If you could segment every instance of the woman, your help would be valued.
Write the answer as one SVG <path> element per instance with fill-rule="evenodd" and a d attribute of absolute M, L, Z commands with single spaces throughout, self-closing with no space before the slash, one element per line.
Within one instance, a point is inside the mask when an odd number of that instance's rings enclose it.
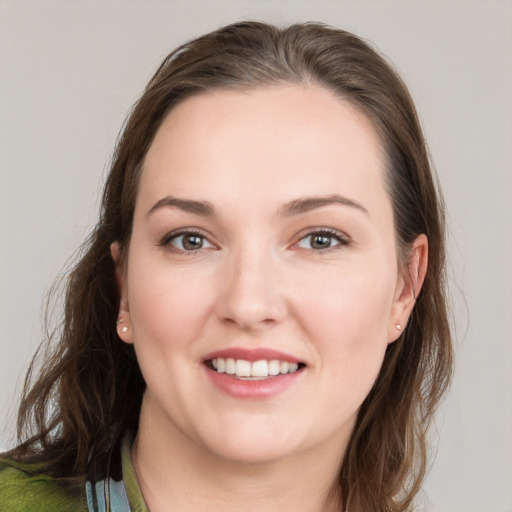
<path fill-rule="evenodd" d="M 381 56 L 354 35 L 318 24 L 294 25 L 283 30 L 262 23 L 248 22 L 228 26 L 180 47 L 165 59 L 127 119 L 105 187 L 100 220 L 68 278 L 63 327 L 35 380 L 29 376 L 19 414 L 20 445 L 5 456 L 0 477 L 1 510 L 226 510 L 273 510 L 284 506 L 299 511 L 410 511 L 426 470 L 426 431 L 450 377 L 452 355 L 445 296 L 443 211 L 413 103 L 403 83 Z"/>

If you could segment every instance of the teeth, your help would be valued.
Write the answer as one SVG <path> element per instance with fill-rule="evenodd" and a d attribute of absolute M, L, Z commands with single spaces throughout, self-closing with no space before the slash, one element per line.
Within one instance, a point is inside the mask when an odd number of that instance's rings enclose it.
<path fill-rule="evenodd" d="M 225 358 L 216 358 L 210 361 L 213 368 L 219 373 L 226 373 L 241 378 L 249 379 L 254 378 L 264 378 L 281 374 L 295 373 L 299 367 L 297 363 L 275 360 L 260 360 L 253 362 L 241 359 Z"/>
<path fill-rule="evenodd" d="M 277 360 L 270 360 L 268 364 L 268 374 L 272 376 L 279 375 L 280 371 L 280 362 Z"/>
<path fill-rule="evenodd" d="M 296 372 L 298 368 L 298 364 L 296 363 L 290 363 L 288 372 L 291 373 L 292 373 Z"/>
<path fill-rule="evenodd" d="M 250 377 L 251 375 L 251 364 L 249 361 L 243 360 L 236 360 L 235 370 L 235 374 L 239 377 Z"/>
<path fill-rule="evenodd" d="M 261 361 L 257 361 L 252 364 L 251 372 L 251 376 L 256 377 L 267 377 L 269 374 L 268 364 L 266 360 L 259 360 Z"/>
<path fill-rule="evenodd" d="M 232 375 L 236 373 L 235 364 L 235 360 L 231 358 L 229 358 L 225 360 L 225 372 Z"/>

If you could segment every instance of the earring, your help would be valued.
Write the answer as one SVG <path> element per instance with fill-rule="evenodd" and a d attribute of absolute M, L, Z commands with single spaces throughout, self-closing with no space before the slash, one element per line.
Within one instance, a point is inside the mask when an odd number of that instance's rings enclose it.
<path fill-rule="evenodd" d="M 401 330 L 401 328 L 402 328 L 400 324 L 396 324 L 395 326 L 397 330 Z"/>
<path fill-rule="evenodd" d="M 122 332 L 125 333 L 128 331 L 128 327 L 127 326 L 123 326 L 121 329 Z M 118 325 L 122 324 L 125 321 L 122 319 L 118 319 L 117 324 Z"/>

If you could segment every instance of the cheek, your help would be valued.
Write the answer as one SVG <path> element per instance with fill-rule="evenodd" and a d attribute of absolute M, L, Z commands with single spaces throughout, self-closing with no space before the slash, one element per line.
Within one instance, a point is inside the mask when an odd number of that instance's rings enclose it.
<path fill-rule="evenodd" d="M 358 274 L 354 272 L 350 275 L 340 276 L 324 281 L 324 286 L 312 285 L 302 289 L 310 290 L 307 294 L 303 293 L 297 317 L 302 319 L 302 329 L 314 345 L 323 378 L 324 387 L 332 390 L 325 395 L 334 407 L 344 404 L 343 411 L 348 412 L 357 410 L 373 385 L 380 370 L 387 345 L 388 322 L 394 294 L 394 281 L 392 277 L 375 273 Z"/>
<path fill-rule="evenodd" d="M 144 262 L 133 259 L 133 271 L 130 276 L 128 289 L 130 314 L 133 327 L 134 346 L 139 364 L 147 386 L 148 397 L 158 397 L 152 404 L 159 404 L 157 410 L 163 403 L 166 416 L 171 411 L 181 411 L 187 408 L 187 397 L 194 393 L 194 382 L 190 377 L 194 364 L 199 364 L 199 355 L 197 343 L 205 329 L 212 301 L 204 291 L 204 279 L 199 279 L 196 270 L 194 279 L 185 272 L 160 266 L 152 268 L 150 257 Z"/>
<path fill-rule="evenodd" d="M 297 307 L 303 312 L 296 317 L 303 319 L 305 330 L 323 332 L 325 336 L 320 336 L 318 341 L 325 340 L 331 346 L 334 338 L 345 345 L 361 345 L 356 341 L 366 339 L 369 344 L 374 339 L 376 343 L 386 342 L 388 323 L 395 291 L 396 275 L 392 272 L 383 273 L 378 270 L 361 270 L 346 267 L 329 273 L 324 276 L 312 273 L 298 284 L 295 294 Z M 393 268 L 388 266 L 374 264 L 368 265 L 367 269 L 376 268 Z"/>
<path fill-rule="evenodd" d="M 201 270 L 185 271 L 154 263 L 154 258 L 132 255 L 133 271 L 129 273 L 128 290 L 128 298 L 135 345 L 140 358 L 152 355 L 159 357 L 168 352 L 174 356 L 169 361 L 178 360 L 184 355 L 183 350 L 191 351 L 194 347 L 192 341 L 196 339 L 208 316 L 213 302 L 208 293 L 210 286 L 206 286 L 207 276 L 201 276 Z"/>

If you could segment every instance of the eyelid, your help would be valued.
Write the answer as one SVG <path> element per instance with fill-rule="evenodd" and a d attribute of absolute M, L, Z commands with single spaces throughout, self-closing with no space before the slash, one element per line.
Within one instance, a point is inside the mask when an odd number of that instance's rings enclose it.
<path fill-rule="evenodd" d="M 169 248 L 170 251 L 180 254 L 192 254 L 199 253 L 204 250 L 218 249 L 218 247 L 215 243 L 211 241 L 209 236 L 199 229 L 190 227 L 191 228 L 180 228 L 165 234 L 160 240 L 157 245 L 160 247 Z M 204 247 L 194 250 L 179 249 L 178 247 L 172 245 L 171 242 L 174 239 L 185 235 L 191 235 L 200 237 L 207 241 L 211 247 Z"/>
<path fill-rule="evenodd" d="M 303 240 L 308 237 L 315 235 L 325 235 L 328 237 L 336 239 L 339 243 L 334 246 L 321 249 L 304 249 L 316 253 L 323 253 L 333 251 L 347 246 L 351 244 L 352 242 L 351 238 L 343 232 L 336 229 L 324 227 L 319 227 L 317 228 L 309 228 L 305 231 L 298 235 L 297 240 L 293 245 L 293 248 L 298 248 L 298 244 Z"/>
<path fill-rule="evenodd" d="M 204 250 L 219 249 L 218 245 L 211 241 L 210 237 L 198 228 L 188 227 L 177 229 L 165 234 L 159 241 L 157 245 L 161 247 L 169 247 L 172 252 L 186 254 L 191 254 L 198 253 Z M 292 245 L 292 249 L 299 249 L 298 244 L 307 237 L 320 234 L 336 239 L 339 243 L 334 246 L 321 249 L 309 249 L 310 252 L 319 253 L 329 252 L 350 245 L 352 242 L 351 238 L 345 233 L 336 229 L 325 227 L 312 227 L 304 230 L 296 237 L 296 241 Z M 194 235 L 203 238 L 212 247 L 204 247 L 194 250 L 182 250 L 170 244 L 171 240 L 186 235 Z"/>

